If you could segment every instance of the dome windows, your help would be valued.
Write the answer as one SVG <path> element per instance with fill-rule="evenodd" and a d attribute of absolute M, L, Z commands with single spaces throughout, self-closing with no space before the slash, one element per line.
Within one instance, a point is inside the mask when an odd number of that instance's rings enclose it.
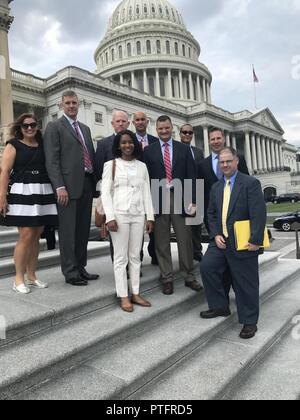
<path fill-rule="evenodd" d="M 166 41 L 166 52 L 168 55 L 171 54 L 170 41 Z"/>
<path fill-rule="evenodd" d="M 122 60 L 123 58 L 123 50 L 122 46 L 119 46 L 119 59 Z"/>
<path fill-rule="evenodd" d="M 186 49 L 185 45 L 182 45 L 182 53 L 185 58 L 186 55 Z"/>
<path fill-rule="evenodd" d="M 147 14 L 148 14 L 148 8 L 146 4 L 144 4 L 144 13 Z"/>
<path fill-rule="evenodd" d="M 113 48 L 111 51 L 111 57 L 113 63 L 115 60 L 115 51 Z"/>
<path fill-rule="evenodd" d="M 152 13 L 154 16 L 156 12 L 155 6 L 156 5 L 152 4 L 152 9 L 151 7 Z"/>
<path fill-rule="evenodd" d="M 139 40 L 136 45 L 137 53 L 137 55 L 141 55 L 142 52 L 141 47 L 141 43 Z"/>
<path fill-rule="evenodd" d="M 127 46 L 127 56 L 130 57 L 132 56 L 132 50 L 131 43 L 128 43 Z"/>
<path fill-rule="evenodd" d="M 151 46 L 151 41 L 149 40 L 147 40 L 146 45 L 147 50 L 147 54 L 151 54 L 152 53 Z"/>
<path fill-rule="evenodd" d="M 141 6 L 137 5 L 136 9 L 136 13 L 139 17 L 140 13 L 140 7 Z"/>
<path fill-rule="evenodd" d="M 175 55 L 177 55 L 178 57 L 179 53 L 179 47 L 177 42 L 175 42 Z"/>
<path fill-rule="evenodd" d="M 161 54 L 161 42 L 162 41 L 158 40 L 156 41 L 157 53 L 157 54 Z"/>

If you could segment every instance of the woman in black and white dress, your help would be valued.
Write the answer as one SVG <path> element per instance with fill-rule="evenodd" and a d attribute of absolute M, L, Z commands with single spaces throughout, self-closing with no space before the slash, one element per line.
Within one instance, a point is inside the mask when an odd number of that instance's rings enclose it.
<path fill-rule="evenodd" d="M 16 272 L 16 280 L 13 288 L 17 293 L 29 294 L 32 287 L 43 289 L 49 286 L 36 278 L 36 270 L 39 252 L 39 243 L 41 234 L 45 225 L 57 225 L 57 214 L 56 199 L 45 168 L 45 159 L 41 133 L 37 126 L 37 118 L 32 114 L 22 114 L 11 127 L 11 134 L 12 140 L 8 141 L 2 157 L 0 181 L 0 225 L 17 227 L 19 231 L 19 239 L 15 248 L 14 257 Z M 24 282 L 26 272 L 28 281 Z"/>

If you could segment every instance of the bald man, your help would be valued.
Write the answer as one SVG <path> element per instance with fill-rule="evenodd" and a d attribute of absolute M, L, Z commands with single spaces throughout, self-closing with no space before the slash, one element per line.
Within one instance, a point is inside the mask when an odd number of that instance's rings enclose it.
<path fill-rule="evenodd" d="M 137 137 L 141 145 L 143 150 L 148 146 L 156 142 L 158 142 L 158 138 L 151 135 L 147 134 L 147 130 L 149 123 L 149 119 L 145 113 L 141 111 L 139 111 L 134 113 L 132 122 L 135 128 Z"/>
<path fill-rule="evenodd" d="M 112 121 L 111 123 L 114 131 L 113 135 L 98 141 L 97 145 L 96 158 L 96 168 L 98 179 L 102 179 L 104 164 L 109 161 L 114 159 L 114 154 L 113 156 L 112 149 L 113 145 L 116 134 L 117 134 L 127 129 L 130 125 L 129 116 L 127 112 L 118 110 L 114 110 L 112 117 Z"/>
<path fill-rule="evenodd" d="M 141 145 L 143 152 L 145 148 L 154 143 L 159 142 L 158 138 L 151 135 L 147 134 L 147 129 L 149 125 L 149 119 L 145 113 L 140 111 L 134 113 L 132 122 L 135 128 L 137 138 Z M 151 264 L 158 266 L 158 262 L 155 250 L 155 242 L 154 233 L 149 234 L 150 240 L 148 247 L 148 252 L 151 259 Z M 143 157 L 144 153 L 142 152 L 140 159 L 143 161 Z"/>

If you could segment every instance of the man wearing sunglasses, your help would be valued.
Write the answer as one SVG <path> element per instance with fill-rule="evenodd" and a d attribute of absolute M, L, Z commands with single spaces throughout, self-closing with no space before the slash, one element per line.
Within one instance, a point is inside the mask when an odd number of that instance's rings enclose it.
<path fill-rule="evenodd" d="M 197 173 L 199 172 L 199 166 L 203 159 L 204 159 L 204 155 L 202 150 L 196 147 L 192 146 L 192 142 L 194 137 L 194 131 L 193 126 L 189 124 L 184 124 L 180 130 L 180 134 L 181 142 L 186 145 L 190 147 L 193 158 L 195 162 Z M 203 256 L 202 251 L 203 250 L 202 243 L 202 225 L 196 225 L 191 227 L 192 228 L 193 250 L 193 258 L 197 261 L 201 261 Z"/>

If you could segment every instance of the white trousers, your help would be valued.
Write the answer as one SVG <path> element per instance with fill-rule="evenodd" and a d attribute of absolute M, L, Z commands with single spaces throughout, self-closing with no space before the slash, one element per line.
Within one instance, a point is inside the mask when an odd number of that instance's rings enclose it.
<path fill-rule="evenodd" d="M 128 284 L 126 268 L 129 265 L 129 288 L 131 293 L 137 295 L 139 294 L 140 284 L 140 276 L 141 264 L 140 255 L 143 242 L 145 227 L 145 216 L 127 215 L 116 215 L 116 219 L 118 226 L 118 232 L 111 232 L 111 236 L 114 248 L 114 271 L 117 294 L 118 297 L 123 298 L 128 297 Z"/>

